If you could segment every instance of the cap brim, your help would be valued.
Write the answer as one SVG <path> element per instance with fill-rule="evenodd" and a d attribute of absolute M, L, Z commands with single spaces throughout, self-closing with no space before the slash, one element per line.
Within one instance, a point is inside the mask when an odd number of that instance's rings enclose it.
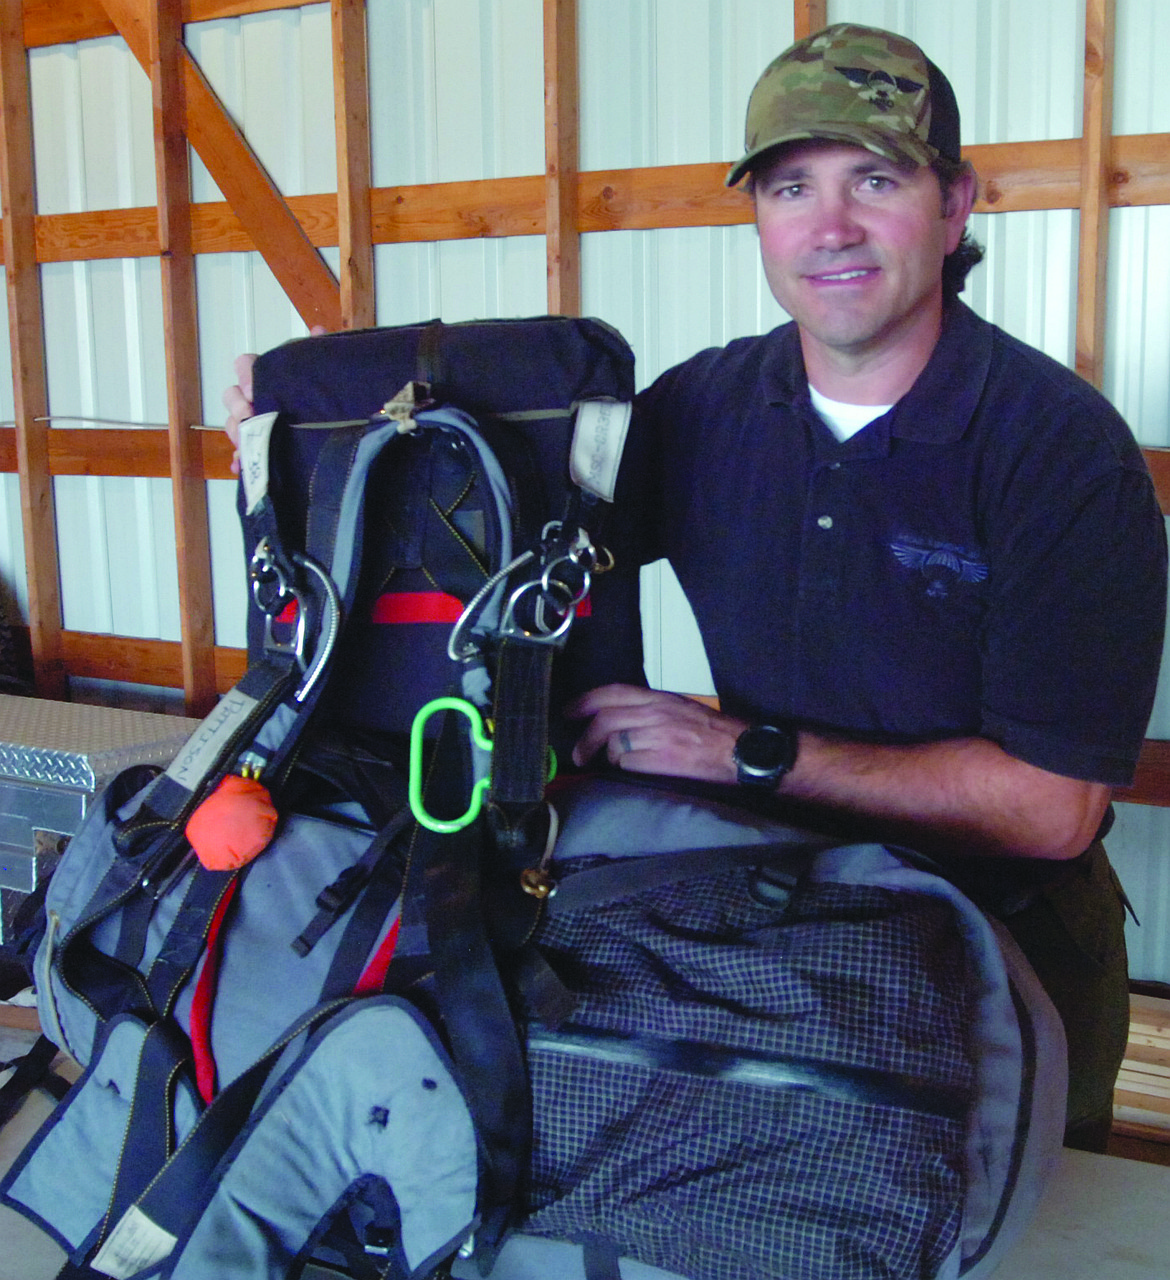
<path fill-rule="evenodd" d="M 750 171 L 755 168 L 764 155 L 785 144 L 804 141 L 827 141 L 862 147 L 904 168 L 916 168 L 933 162 L 938 156 L 937 149 L 926 143 L 900 135 L 896 137 L 876 129 L 850 123 L 837 128 L 828 125 L 814 129 L 799 129 L 774 137 L 750 150 L 731 168 L 725 179 L 725 186 L 736 187 Z"/>

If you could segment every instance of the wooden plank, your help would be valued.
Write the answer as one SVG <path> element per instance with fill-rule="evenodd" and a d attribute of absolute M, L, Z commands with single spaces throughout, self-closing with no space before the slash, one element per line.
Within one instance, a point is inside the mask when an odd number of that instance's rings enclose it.
<path fill-rule="evenodd" d="M 794 0 L 794 40 L 800 40 L 823 29 L 828 24 L 827 7 L 827 0 Z"/>
<path fill-rule="evenodd" d="M 544 179 L 539 175 L 474 182 L 460 182 L 375 189 L 371 194 L 374 243 L 410 243 L 511 235 L 536 235 L 544 232 Z"/>
<path fill-rule="evenodd" d="M 191 230 L 189 155 L 185 133 L 186 109 L 184 85 L 181 0 L 154 0 L 143 5 L 147 15 L 154 122 L 155 155 L 169 423 L 168 438 L 175 530 L 182 659 L 182 682 L 187 713 L 200 718 L 216 703 L 210 538 L 201 446 L 191 427 L 202 420 L 196 290 Z"/>
<path fill-rule="evenodd" d="M 40 1024 L 36 1008 L 32 1007 L 3 1004 L 0 1008 L 0 1026 L 14 1029 L 40 1033 Z"/>
<path fill-rule="evenodd" d="M 244 226 L 254 245 L 307 325 L 321 324 L 330 329 L 340 328 L 340 290 L 329 269 L 304 232 L 187 50 L 181 47 L 180 62 L 186 106 L 185 133 Z M 149 71 L 148 31 L 143 19 L 151 0 L 101 0 L 137 61 Z"/>
<path fill-rule="evenodd" d="M 375 189 L 370 194 L 374 244 L 542 234 L 544 229 L 543 177 L 536 175 L 513 178 Z M 752 208 L 743 193 L 722 187 L 726 165 L 712 163 L 582 173 L 577 181 L 580 231 L 591 231 L 750 224 Z M 981 174 L 980 212 L 1012 212 L 1030 209 L 1077 208 L 1079 201 L 1079 142 L 1063 141 L 977 146 L 965 151 Z M 159 253 L 154 209 L 136 208 L 37 217 L 37 261 L 49 262 L 149 256 Z M 1170 134 L 1124 136 L 1114 140 L 1115 164 L 1110 181 L 1111 201 L 1120 206 L 1170 204 Z M 227 203 L 192 205 L 193 239 L 196 253 L 239 251 L 254 247 L 243 223 Z M 285 203 L 315 247 L 339 245 L 337 199 L 332 193 L 290 197 Z"/>
<path fill-rule="evenodd" d="M 1113 207 L 1136 207 L 1170 203 L 1170 136 L 1163 134 L 1114 136 L 1112 143 L 1113 163 L 1110 178 L 1110 199 Z"/>
<path fill-rule="evenodd" d="M 1163 515 L 1170 515 L 1170 448 L 1144 447 L 1143 454 L 1152 477 Z"/>
<path fill-rule="evenodd" d="M 170 474 L 169 437 L 166 429 L 148 428 L 55 428 L 48 432 L 49 471 L 51 475 L 150 477 L 167 478 Z M 203 479 L 235 480 L 231 470 L 232 446 L 218 425 L 192 432 L 201 454 Z M 15 431 L 12 427 L 0 428 L 0 473 L 14 473 L 18 470 Z"/>
<path fill-rule="evenodd" d="M 1075 362 L 1076 371 L 1098 388 L 1104 377 L 1108 261 L 1109 189 L 1110 185 L 1115 18 L 1115 0 L 1086 0 L 1085 70 L 1081 162 L 1078 281 Z"/>
<path fill-rule="evenodd" d="M 370 136 L 366 0 L 331 0 L 331 6 L 338 184 L 337 221 L 341 265 L 340 294 L 341 321 L 345 328 L 369 327 L 375 324 L 374 257 L 370 200 L 372 170 Z"/>
<path fill-rule="evenodd" d="M 62 631 L 62 648 L 68 670 L 76 676 L 176 688 L 181 687 L 182 675 L 181 645 L 177 642 L 68 631 Z M 246 650 L 218 646 L 214 652 L 217 690 L 226 693 L 242 676 L 246 668 Z"/>
<path fill-rule="evenodd" d="M 1143 745 L 1133 784 L 1127 788 L 1114 789 L 1114 798 L 1122 802 L 1162 806 L 1170 806 L 1170 741 L 1148 739 Z"/>
<path fill-rule="evenodd" d="M 103 37 L 116 34 L 117 30 L 105 11 L 100 0 L 24 0 L 24 26 L 26 43 L 30 48 Z M 218 18 L 231 17 L 272 10 L 302 7 L 317 0 L 186 0 L 183 6 L 185 21 L 203 21 Z"/>
<path fill-rule="evenodd" d="M 576 0 L 543 0 L 545 103 L 545 217 L 547 308 L 550 314 L 581 315 L 580 229 L 578 212 L 579 190 L 579 80 Z"/>
<path fill-rule="evenodd" d="M 34 167 L 28 61 L 19 0 L 6 0 L 0 7 L 0 187 L 5 237 L 6 275 L 15 416 L 15 436 L 28 590 L 28 609 L 36 691 L 42 696 L 59 699 L 65 696 L 66 688 L 60 645 L 61 613 L 54 499 L 48 459 L 46 415 L 48 400 L 43 334 L 43 310 L 35 246 Z"/>

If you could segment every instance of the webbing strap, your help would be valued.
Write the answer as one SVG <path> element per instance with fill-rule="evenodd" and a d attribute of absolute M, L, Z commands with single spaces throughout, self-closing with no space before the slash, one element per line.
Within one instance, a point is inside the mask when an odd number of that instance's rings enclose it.
<path fill-rule="evenodd" d="M 175 1075 L 189 1065 L 189 1044 L 176 1024 L 160 1019 L 147 1028 L 141 1047 L 133 1099 L 106 1223 L 106 1230 L 117 1223 L 128 1208 L 143 1192 L 155 1172 L 163 1166 L 170 1155 L 173 1130 L 172 1108 Z"/>
<path fill-rule="evenodd" d="M 818 852 L 841 842 L 826 837 L 822 843 L 812 839 L 794 845 L 752 844 L 708 847 L 675 852 L 625 856 L 566 876 L 558 882 L 556 893 L 547 900 L 546 910 L 552 916 L 624 900 L 646 891 L 685 880 L 714 875 L 734 866 L 760 866 L 769 868 L 771 875 L 793 888 L 808 871 Z M 588 857 L 588 853 L 573 856 Z"/>
<path fill-rule="evenodd" d="M 491 800 L 513 814 L 517 807 L 526 808 L 542 801 L 548 780 L 548 737 L 549 695 L 554 646 L 546 642 L 506 637 L 499 645 L 495 684 Z"/>
<path fill-rule="evenodd" d="M 582 1245 L 582 1260 L 586 1280 L 622 1280 L 620 1269 L 620 1255 L 616 1244 L 608 1238 L 591 1233 L 582 1233 L 570 1237 L 570 1242 Z"/>
<path fill-rule="evenodd" d="M 169 1013 L 179 992 L 204 951 L 208 932 L 222 896 L 229 892 L 238 873 L 234 871 L 211 871 L 196 862 L 186 894 L 159 953 L 145 978 L 152 1008 L 162 1017 Z"/>
<path fill-rule="evenodd" d="M 26 1096 L 38 1087 L 45 1088 L 58 1102 L 70 1086 L 63 1078 L 52 1072 L 51 1067 L 59 1048 L 43 1034 L 24 1055 L 13 1062 L 0 1065 L 14 1067 L 13 1073 L 0 1089 L 0 1129 L 16 1113 Z"/>
<path fill-rule="evenodd" d="M 482 910 L 481 876 L 484 834 L 483 823 L 476 823 L 447 836 L 424 829 L 417 830 L 403 898 L 404 926 L 412 924 L 414 901 L 421 893 L 425 916 L 425 933 L 435 977 L 435 992 L 455 1067 L 485 1153 L 485 1171 L 481 1183 L 481 1205 L 488 1210 L 513 1203 L 526 1169 L 531 1138 L 531 1122 L 526 1067 L 512 1012 L 488 941 Z M 461 791 L 466 767 L 457 717 L 447 713 L 436 744 L 427 783 L 428 808 L 441 811 Z M 416 963 L 393 965 L 388 982 L 393 985 L 397 975 L 417 973 Z"/>

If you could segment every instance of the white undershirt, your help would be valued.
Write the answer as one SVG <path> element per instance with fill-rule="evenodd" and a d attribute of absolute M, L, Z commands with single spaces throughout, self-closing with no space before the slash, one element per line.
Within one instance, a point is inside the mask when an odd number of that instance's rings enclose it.
<path fill-rule="evenodd" d="M 810 385 L 809 389 L 813 407 L 838 440 L 842 443 L 856 434 L 871 422 L 889 411 L 892 405 L 856 405 L 829 399 Z"/>

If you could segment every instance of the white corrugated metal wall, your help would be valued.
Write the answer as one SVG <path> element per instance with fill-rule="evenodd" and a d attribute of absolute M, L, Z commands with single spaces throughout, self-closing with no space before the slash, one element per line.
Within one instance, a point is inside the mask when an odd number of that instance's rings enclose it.
<path fill-rule="evenodd" d="M 375 185 L 479 179 L 543 170 L 541 0 L 368 0 Z M 739 150 L 743 105 L 759 70 L 792 38 L 792 5 L 774 0 L 580 0 L 582 169 L 727 160 Z M 919 40 L 955 83 L 969 144 L 1066 137 L 1079 132 L 1084 0 L 975 0 L 947 6 L 932 0 L 829 0 L 830 20 L 857 20 L 902 30 Z M 782 318 L 763 283 L 751 227 L 593 234 L 582 249 L 584 309 L 619 326 L 637 350 L 641 382 L 704 345 L 772 327 Z M 154 204 L 149 84 L 119 39 L 112 38 L 34 51 L 31 56 L 39 212 L 50 213 Z M 328 4 L 188 26 L 188 45 L 286 195 L 335 189 Z M 148 259 L 45 266 L 44 279 L 51 412 L 58 416 L 161 424 L 165 415 L 158 264 Z M 63 477 L 57 481 L 65 626 L 175 640 L 178 624 L 169 482 Z M 1113 215 L 1107 389 L 1145 444 L 1170 444 L 1169 208 L 1116 210 Z M 543 237 L 380 246 L 376 254 L 379 323 L 532 314 L 545 310 Z M 967 293 L 975 309 L 1068 364 L 1072 357 L 1077 221 L 1074 211 L 979 216 L 975 230 L 989 250 Z M 217 423 L 233 355 L 304 333 L 304 327 L 256 253 L 201 255 L 198 276 L 205 421 Z M 1133 937 L 1135 974 L 1170 980 L 1170 812 L 1125 806 L 1111 848 L 1149 926 Z M 1161 0 L 1118 0 L 1116 133 L 1170 132 L 1170 86 L 1157 61 L 1170 36 L 1170 7 Z M 702 653 L 669 574 L 647 579 L 647 667 L 654 682 L 694 692 L 710 689 Z M 243 590 L 231 484 L 211 481 L 216 635 L 220 644 L 243 644 Z M 0 568 L 13 614 L 26 605 L 16 478 L 0 482 Z M 1170 738 L 1170 680 L 1160 696 L 1151 732 Z M 197 159 L 192 173 L 195 200 L 221 198 Z M 12 417 L 10 376 L 0 371 L 0 417 Z"/>

